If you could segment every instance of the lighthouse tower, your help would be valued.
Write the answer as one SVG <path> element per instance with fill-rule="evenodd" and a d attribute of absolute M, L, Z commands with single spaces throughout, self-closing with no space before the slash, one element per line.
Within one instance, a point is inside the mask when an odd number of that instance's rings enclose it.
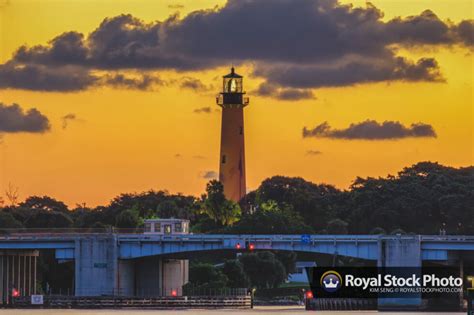
<path fill-rule="evenodd" d="M 237 74 L 232 66 L 231 72 L 223 77 L 223 90 L 217 98 L 217 104 L 222 107 L 221 143 L 220 156 L 219 181 L 223 183 L 225 198 L 238 202 L 246 193 L 245 157 L 244 134 L 244 126 L 243 109 L 249 102 L 249 98 L 244 96 L 243 87 L 243 77 Z"/>

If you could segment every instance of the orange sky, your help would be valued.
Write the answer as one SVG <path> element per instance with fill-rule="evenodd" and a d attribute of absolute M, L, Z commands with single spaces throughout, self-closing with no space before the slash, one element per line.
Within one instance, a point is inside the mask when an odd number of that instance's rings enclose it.
<path fill-rule="evenodd" d="M 156 71 L 161 77 L 172 83 L 186 76 L 200 79 L 209 89 L 201 92 L 180 89 L 174 84 L 159 87 L 155 92 L 99 87 L 79 92 L 43 92 L 14 89 L 0 89 L 0 102 L 5 104 L 18 103 L 25 109 L 35 107 L 49 118 L 53 129 L 43 134 L 20 133 L 4 133 L 0 147 L 0 193 L 11 183 L 19 188 L 21 200 L 30 195 L 49 195 L 72 205 L 84 202 L 91 206 L 105 204 L 119 193 L 165 188 L 171 192 L 198 195 L 203 192 L 208 179 L 202 178 L 205 172 L 218 170 L 220 111 L 214 97 L 221 87 L 221 76 L 228 72 L 228 67 L 220 67 L 209 70 L 188 72 Z M 250 94 L 250 104 L 245 110 L 246 138 L 247 182 L 250 189 L 255 189 L 263 179 L 273 175 L 299 176 L 317 183 L 329 183 L 345 189 L 356 176 L 385 176 L 420 161 L 429 160 L 452 166 L 473 165 L 473 58 L 468 49 L 456 47 L 402 50 L 400 54 L 416 59 L 428 55 L 437 58 L 447 83 L 412 83 L 400 82 L 361 84 L 349 87 L 313 89 L 316 99 L 286 101 Z M 95 1 L 0 1 L 0 64 L 6 62 L 20 45 L 43 44 L 63 31 L 76 30 L 89 34 L 105 18 L 128 12 L 148 22 L 164 19 L 176 10 L 175 1 L 101 1 L 101 6 Z M 379 141 L 314 138 L 302 139 L 302 128 L 315 126 L 327 120 L 333 128 L 343 128 L 366 119 L 399 121 L 405 125 L 421 122 L 433 125 L 438 138 L 413 138 Z M 377 0 L 373 4 L 385 12 L 384 20 L 400 15 L 418 14 L 428 7 L 441 17 L 455 22 L 473 17 L 472 1 L 456 0 L 407 1 Z M 252 75 L 252 62 L 237 68 L 238 73 L 244 75 L 244 86 L 247 91 L 254 91 L 263 80 Z M 181 17 L 198 8 L 211 8 L 220 1 L 182 1 Z M 72 112 L 78 117 L 63 129 L 61 117 Z M 195 108 L 213 107 L 212 113 L 194 113 Z M 316 155 L 306 154 L 310 150 L 322 152 Z"/>

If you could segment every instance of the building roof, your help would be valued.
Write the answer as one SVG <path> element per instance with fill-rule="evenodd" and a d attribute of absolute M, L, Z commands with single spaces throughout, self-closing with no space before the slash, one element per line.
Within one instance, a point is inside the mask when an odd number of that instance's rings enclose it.
<path fill-rule="evenodd" d="M 183 222 L 189 222 L 189 220 L 185 219 L 173 218 L 170 218 L 166 219 L 145 219 L 145 222 L 161 222 L 166 223 Z"/>
<path fill-rule="evenodd" d="M 235 70 L 233 66 L 231 69 L 231 72 L 228 74 L 222 77 L 225 78 L 242 78 L 242 76 L 236 73 L 235 74 Z"/>

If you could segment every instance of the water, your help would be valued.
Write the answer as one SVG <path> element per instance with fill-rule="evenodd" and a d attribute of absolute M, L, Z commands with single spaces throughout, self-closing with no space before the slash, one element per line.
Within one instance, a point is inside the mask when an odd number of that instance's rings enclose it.
<path fill-rule="evenodd" d="M 330 315 L 339 314 L 347 314 L 351 313 L 359 315 L 373 315 L 378 313 L 374 311 L 319 311 L 315 312 L 305 311 L 303 307 L 273 306 L 259 306 L 252 309 L 241 310 L 229 309 L 209 309 L 165 310 L 132 309 L 110 310 L 77 310 L 46 309 L 42 310 L 38 309 L 33 310 L 29 309 L 11 310 L 0 309 L 0 315 L 58 315 L 62 314 L 71 315 L 145 315 L 149 314 L 166 315 L 203 315 L 207 314 L 214 315 L 240 315 L 263 314 L 295 315 L 304 314 Z M 431 315 L 440 315 L 441 313 L 426 313 L 409 312 L 402 315 L 412 315 L 416 314 Z M 383 312 L 382 315 L 399 315 L 402 313 L 396 312 Z M 461 313 L 442 313 L 445 315 L 458 315 Z"/>

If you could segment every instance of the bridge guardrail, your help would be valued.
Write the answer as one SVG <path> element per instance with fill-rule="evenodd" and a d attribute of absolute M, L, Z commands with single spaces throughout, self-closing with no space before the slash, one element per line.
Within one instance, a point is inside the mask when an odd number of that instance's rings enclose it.
<path fill-rule="evenodd" d="M 258 242 L 270 242 L 274 241 L 293 242 L 297 243 L 301 242 L 301 235 L 285 234 L 267 235 L 269 234 L 197 234 L 175 235 L 162 235 L 144 234 L 143 228 L 127 229 L 105 228 L 74 228 L 40 229 L 31 228 L 33 229 L 0 229 L 0 240 L 13 240 L 52 239 L 63 239 L 68 236 L 73 237 L 85 235 L 116 235 L 119 241 L 132 241 L 136 240 L 145 241 L 203 241 L 210 242 L 214 241 L 219 242 L 223 240 L 242 239 Z M 314 234 L 309 236 L 309 243 L 334 241 L 337 242 L 353 241 L 362 242 L 376 242 L 380 240 L 408 239 L 419 238 L 422 242 L 439 241 L 447 242 L 470 241 L 474 241 L 474 235 L 328 235 Z"/>
<path fill-rule="evenodd" d="M 143 234 L 145 229 L 141 227 L 135 228 L 125 228 L 105 227 L 103 228 L 0 228 L 0 235 L 23 234 L 36 234 L 40 235 L 45 234 L 112 234 Z"/>

